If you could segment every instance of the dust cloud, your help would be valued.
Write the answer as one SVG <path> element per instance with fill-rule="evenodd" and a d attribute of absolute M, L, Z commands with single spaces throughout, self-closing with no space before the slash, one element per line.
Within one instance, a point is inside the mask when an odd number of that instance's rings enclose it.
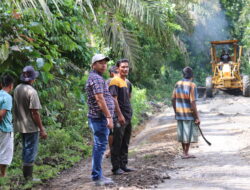
<path fill-rule="evenodd" d="M 194 25 L 195 25 L 193 34 L 192 35 L 188 37 L 188 39 L 190 46 L 189 48 L 191 49 L 193 54 L 195 55 L 199 54 L 203 52 L 204 53 L 209 54 L 210 41 L 222 40 L 226 40 L 230 39 L 230 35 L 228 31 L 227 32 L 228 25 L 225 14 L 221 7 L 219 0 L 200 0 L 200 4 L 194 5 L 195 4 L 190 5 L 190 13 L 194 21 Z"/>

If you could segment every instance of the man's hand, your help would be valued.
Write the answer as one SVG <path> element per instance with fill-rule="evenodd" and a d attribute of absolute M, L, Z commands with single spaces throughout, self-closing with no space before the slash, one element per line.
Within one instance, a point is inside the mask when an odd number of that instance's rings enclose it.
<path fill-rule="evenodd" d="M 107 126 L 109 129 L 113 129 L 113 119 L 111 118 L 107 118 Z"/>
<path fill-rule="evenodd" d="M 200 121 L 198 117 L 196 120 L 195 118 L 195 123 L 196 125 L 200 125 Z"/>
<path fill-rule="evenodd" d="M 124 117 L 120 109 L 119 102 L 118 104 L 117 96 L 113 96 L 115 105 L 115 110 L 117 114 L 118 118 L 118 122 L 119 122 L 121 126 L 125 125 L 126 122 Z"/>
<path fill-rule="evenodd" d="M 40 136 L 42 139 L 46 139 L 48 135 L 47 134 L 44 128 L 41 130 L 40 131 Z"/>
<path fill-rule="evenodd" d="M 2 118 L 3 119 L 7 112 L 7 110 L 0 110 L 0 122 L 2 122 Z"/>
<path fill-rule="evenodd" d="M 40 115 L 37 109 L 31 109 L 32 116 L 34 121 L 40 130 L 40 136 L 42 139 L 46 139 L 48 135 L 47 134 L 44 127 L 43 127 Z"/>
<path fill-rule="evenodd" d="M 118 120 L 121 126 L 125 125 L 126 122 L 124 117 L 123 114 L 119 114 L 118 116 Z"/>

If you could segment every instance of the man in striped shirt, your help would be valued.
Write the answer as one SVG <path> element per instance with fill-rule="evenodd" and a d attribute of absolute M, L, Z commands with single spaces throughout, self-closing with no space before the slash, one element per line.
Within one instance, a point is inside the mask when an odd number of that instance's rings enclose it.
<path fill-rule="evenodd" d="M 190 143 L 193 142 L 198 142 L 198 129 L 196 125 L 200 125 L 200 121 L 196 106 L 196 101 L 198 98 L 197 90 L 196 86 L 192 81 L 193 77 L 193 73 L 192 68 L 188 67 L 183 68 L 183 76 L 184 78 L 176 83 L 173 93 L 172 98 L 172 105 L 174 109 L 175 113 L 175 117 L 177 121 L 177 129 L 178 141 L 182 143 L 183 153 L 182 159 L 191 158 L 195 158 L 195 156 L 191 155 L 189 155 L 189 151 Z"/>

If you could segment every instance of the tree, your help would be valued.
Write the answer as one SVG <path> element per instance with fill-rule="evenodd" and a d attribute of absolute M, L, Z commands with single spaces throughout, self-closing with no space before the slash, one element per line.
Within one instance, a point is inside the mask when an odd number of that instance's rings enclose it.
<path fill-rule="evenodd" d="M 173 47 L 173 43 L 181 51 L 186 58 L 185 60 L 188 61 L 188 55 L 185 46 L 178 36 L 175 32 L 177 30 L 185 30 L 190 31 L 192 24 L 185 11 L 185 6 L 188 3 L 193 1 L 184 0 L 176 2 L 167 1 L 163 0 L 159 1 L 129 0 L 105 0 L 101 1 L 93 0 L 75 0 L 75 5 L 80 6 L 83 13 L 87 18 L 99 24 L 100 22 L 100 17 L 105 16 L 106 18 L 106 26 L 103 34 L 107 44 L 114 49 L 116 55 L 122 54 L 121 55 L 130 59 L 133 66 L 139 59 L 139 54 L 140 48 L 137 37 L 125 26 L 121 18 L 122 17 L 131 17 L 136 22 L 144 26 L 150 35 L 156 36 L 163 46 L 167 48 Z M 61 10 L 62 1 L 58 0 L 52 0 L 48 1 L 40 0 L 23 0 L 25 1 L 12 0 L 17 8 L 21 10 L 24 10 L 28 8 L 39 9 L 43 9 L 50 19 L 53 15 L 47 3 L 53 3 L 61 16 L 64 16 Z"/>

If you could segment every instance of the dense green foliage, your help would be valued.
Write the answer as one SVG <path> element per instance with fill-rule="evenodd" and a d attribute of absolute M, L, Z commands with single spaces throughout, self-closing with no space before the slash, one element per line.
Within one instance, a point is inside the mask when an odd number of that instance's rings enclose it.
<path fill-rule="evenodd" d="M 244 55 L 243 59 L 244 71 L 246 73 L 250 73 L 250 22 L 250 16 L 249 18 L 250 12 L 250 1 L 248 0 L 244 0 L 240 1 L 234 0 L 226 1 L 228 0 L 221 0 L 221 3 L 226 12 L 230 26 L 230 30 L 229 30 L 233 38 L 237 39 L 239 40 L 241 45 L 243 45 L 244 49 Z"/>
<path fill-rule="evenodd" d="M 38 90 L 42 105 L 43 123 L 47 130 L 49 138 L 41 143 L 39 155 L 37 161 L 37 165 L 35 173 L 42 179 L 46 179 L 56 175 L 59 171 L 72 165 L 84 157 L 89 155 L 92 148 L 88 146 L 90 134 L 87 124 L 87 120 L 86 116 L 87 112 L 83 90 L 87 76 L 84 75 L 84 70 L 89 68 L 89 61 L 92 54 L 92 48 L 86 47 L 89 42 L 82 18 L 81 12 L 77 9 L 73 10 L 74 5 L 72 1 L 69 1 L 61 7 L 61 11 L 69 16 L 63 18 L 55 15 L 53 20 L 47 20 L 40 17 L 30 15 L 28 10 L 21 15 L 11 8 L 7 9 L 7 6 L 1 6 L 1 29 L 0 33 L 2 46 L 6 48 L 4 59 L 0 64 L 1 72 L 10 72 L 16 77 L 17 82 L 22 69 L 26 65 L 34 65 L 40 72 L 40 78 L 36 81 L 35 86 Z M 9 171 L 9 176 L 13 179 L 18 179 L 22 176 L 21 167 L 21 140 L 18 133 L 16 135 L 15 142 L 15 157 Z M 21 186 L 18 184 L 12 183 L 14 189 Z"/>
<path fill-rule="evenodd" d="M 189 35 L 192 35 L 194 23 L 189 13 L 189 9 L 196 5 L 194 0 L 182 0 L 177 2 L 170 0 L 151 1 L 141 0 L 107 0 L 101 1 L 95 0 L 87 1 L 65 0 L 61 3 L 55 4 L 58 0 L 46 0 L 49 11 L 43 12 L 45 5 L 35 4 L 36 10 L 27 4 L 17 8 L 19 1 L 14 0 L 17 4 L 13 4 L 7 0 L 0 3 L 0 73 L 8 72 L 15 76 L 17 84 L 22 68 L 26 65 L 32 65 L 41 73 L 35 85 L 41 99 L 43 123 L 48 132 L 49 138 L 45 141 L 41 141 L 38 158 L 36 162 L 35 174 L 42 179 L 48 179 L 54 177 L 62 170 L 71 166 L 82 158 L 90 155 L 91 151 L 91 134 L 87 125 L 87 108 L 84 88 L 88 75 L 90 59 L 94 53 L 99 52 L 109 55 L 111 59 L 109 66 L 113 65 L 118 59 L 125 57 L 131 60 L 131 70 L 129 80 L 133 83 L 132 104 L 134 113 L 133 122 L 134 127 L 142 121 L 142 114 L 150 110 L 148 100 L 169 100 L 175 82 L 181 78 L 181 69 L 187 65 L 191 65 L 195 72 L 197 85 L 204 85 L 204 80 L 209 70 L 208 66 L 209 57 L 208 52 L 195 53 L 194 48 L 189 40 Z M 224 9 L 230 21 L 231 36 L 240 40 L 246 51 L 244 58 L 246 73 L 249 67 L 247 60 L 250 54 L 249 27 L 249 1 L 221 0 Z M 19 134 L 15 134 L 15 156 L 9 171 L 9 177 L 0 180 L 1 187 L 16 189 L 27 188 L 33 184 L 23 184 L 21 168 L 21 140 Z M 209 46 L 208 39 L 202 39 L 207 46 Z M 106 72 L 105 77 L 109 77 Z"/>

